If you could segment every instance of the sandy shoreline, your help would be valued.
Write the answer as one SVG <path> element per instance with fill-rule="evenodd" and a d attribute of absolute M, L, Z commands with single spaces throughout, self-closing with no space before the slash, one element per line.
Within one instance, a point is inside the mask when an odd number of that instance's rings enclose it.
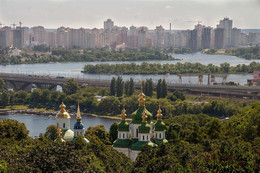
<path fill-rule="evenodd" d="M 55 115 L 59 112 L 57 111 L 43 111 L 32 109 L 19 109 L 15 110 L 1 110 L 0 112 L 0 116 L 2 115 L 19 114 L 25 115 L 38 116 L 57 116 Z M 90 116 L 103 118 L 114 119 L 121 120 L 121 117 L 117 116 L 105 116 L 99 115 L 88 113 L 81 113 L 82 116 Z M 72 116 L 76 116 L 76 113 L 68 113 Z M 129 121 L 132 120 L 129 118 L 125 120 Z"/>

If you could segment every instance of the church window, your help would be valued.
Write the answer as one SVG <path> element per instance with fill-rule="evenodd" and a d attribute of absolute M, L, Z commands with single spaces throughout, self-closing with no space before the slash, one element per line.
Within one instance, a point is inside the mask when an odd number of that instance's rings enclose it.
<path fill-rule="evenodd" d="M 143 141 L 145 137 L 144 136 L 143 134 Z"/>
<path fill-rule="evenodd" d="M 157 132 L 156 134 L 156 139 L 157 137 Z"/>
<path fill-rule="evenodd" d="M 119 133 L 119 138 L 121 138 L 121 133 Z"/>
<path fill-rule="evenodd" d="M 59 127 L 59 124 L 57 122 L 57 127 Z"/>
<path fill-rule="evenodd" d="M 123 140 L 125 138 L 125 134 L 123 132 Z"/>
<path fill-rule="evenodd" d="M 63 128 L 65 128 L 65 123 L 63 123 Z"/>
<path fill-rule="evenodd" d="M 148 139 L 148 134 L 147 136 L 147 141 Z"/>
<path fill-rule="evenodd" d="M 138 129 L 136 129 L 136 137 L 138 137 Z"/>
<path fill-rule="evenodd" d="M 161 132 L 159 136 L 160 136 L 161 139 Z"/>

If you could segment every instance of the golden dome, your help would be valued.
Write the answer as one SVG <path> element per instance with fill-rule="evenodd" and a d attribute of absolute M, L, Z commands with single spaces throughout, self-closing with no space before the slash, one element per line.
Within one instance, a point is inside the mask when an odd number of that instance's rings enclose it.
<path fill-rule="evenodd" d="M 66 112 L 65 108 L 67 107 L 65 105 L 62 101 L 62 104 L 60 106 L 60 111 L 57 113 L 56 118 L 62 118 L 67 119 L 71 118 L 68 112 Z"/>
<path fill-rule="evenodd" d="M 76 116 L 77 122 L 81 122 L 81 118 L 82 119 L 80 114 L 80 110 L 79 103 L 78 104 L 77 115 Z"/>
<path fill-rule="evenodd" d="M 147 123 L 147 117 L 145 111 L 143 112 L 142 121 L 143 123 Z"/>
<path fill-rule="evenodd" d="M 160 105 L 159 108 L 157 112 L 157 120 L 162 120 L 162 110 L 160 109 Z"/>
<path fill-rule="evenodd" d="M 125 108 L 123 108 L 122 112 L 121 116 L 122 114 L 121 118 L 122 116 L 122 121 L 125 121 L 127 114 L 126 116 L 126 112 Z"/>
<path fill-rule="evenodd" d="M 139 100 L 138 98 L 139 102 L 139 106 L 145 106 L 145 101 L 146 103 L 145 96 L 145 95 L 142 90 L 142 84 L 141 86 L 141 91 L 139 95 Z"/>

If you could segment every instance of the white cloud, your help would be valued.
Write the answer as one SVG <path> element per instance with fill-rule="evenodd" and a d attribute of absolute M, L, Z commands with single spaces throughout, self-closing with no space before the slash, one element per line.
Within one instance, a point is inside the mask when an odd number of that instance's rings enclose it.
<path fill-rule="evenodd" d="M 169 5 L 166 5 L 165 8 L 167 9 L 171 9 L 173 7 Z"/>

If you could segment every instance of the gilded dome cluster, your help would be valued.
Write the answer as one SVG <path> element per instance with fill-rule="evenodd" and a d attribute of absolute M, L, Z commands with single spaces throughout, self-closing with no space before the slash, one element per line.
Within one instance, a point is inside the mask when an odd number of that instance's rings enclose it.
<path fill-rule="evenodd" d="M 60 111 L 57 113 L 56 118 L 62 118 L 67 119 L 71 118 L 69 114 L 65 109 L 66 107 L 64 103 L 62 101 L 62 104 L 60 106 Z"/>

